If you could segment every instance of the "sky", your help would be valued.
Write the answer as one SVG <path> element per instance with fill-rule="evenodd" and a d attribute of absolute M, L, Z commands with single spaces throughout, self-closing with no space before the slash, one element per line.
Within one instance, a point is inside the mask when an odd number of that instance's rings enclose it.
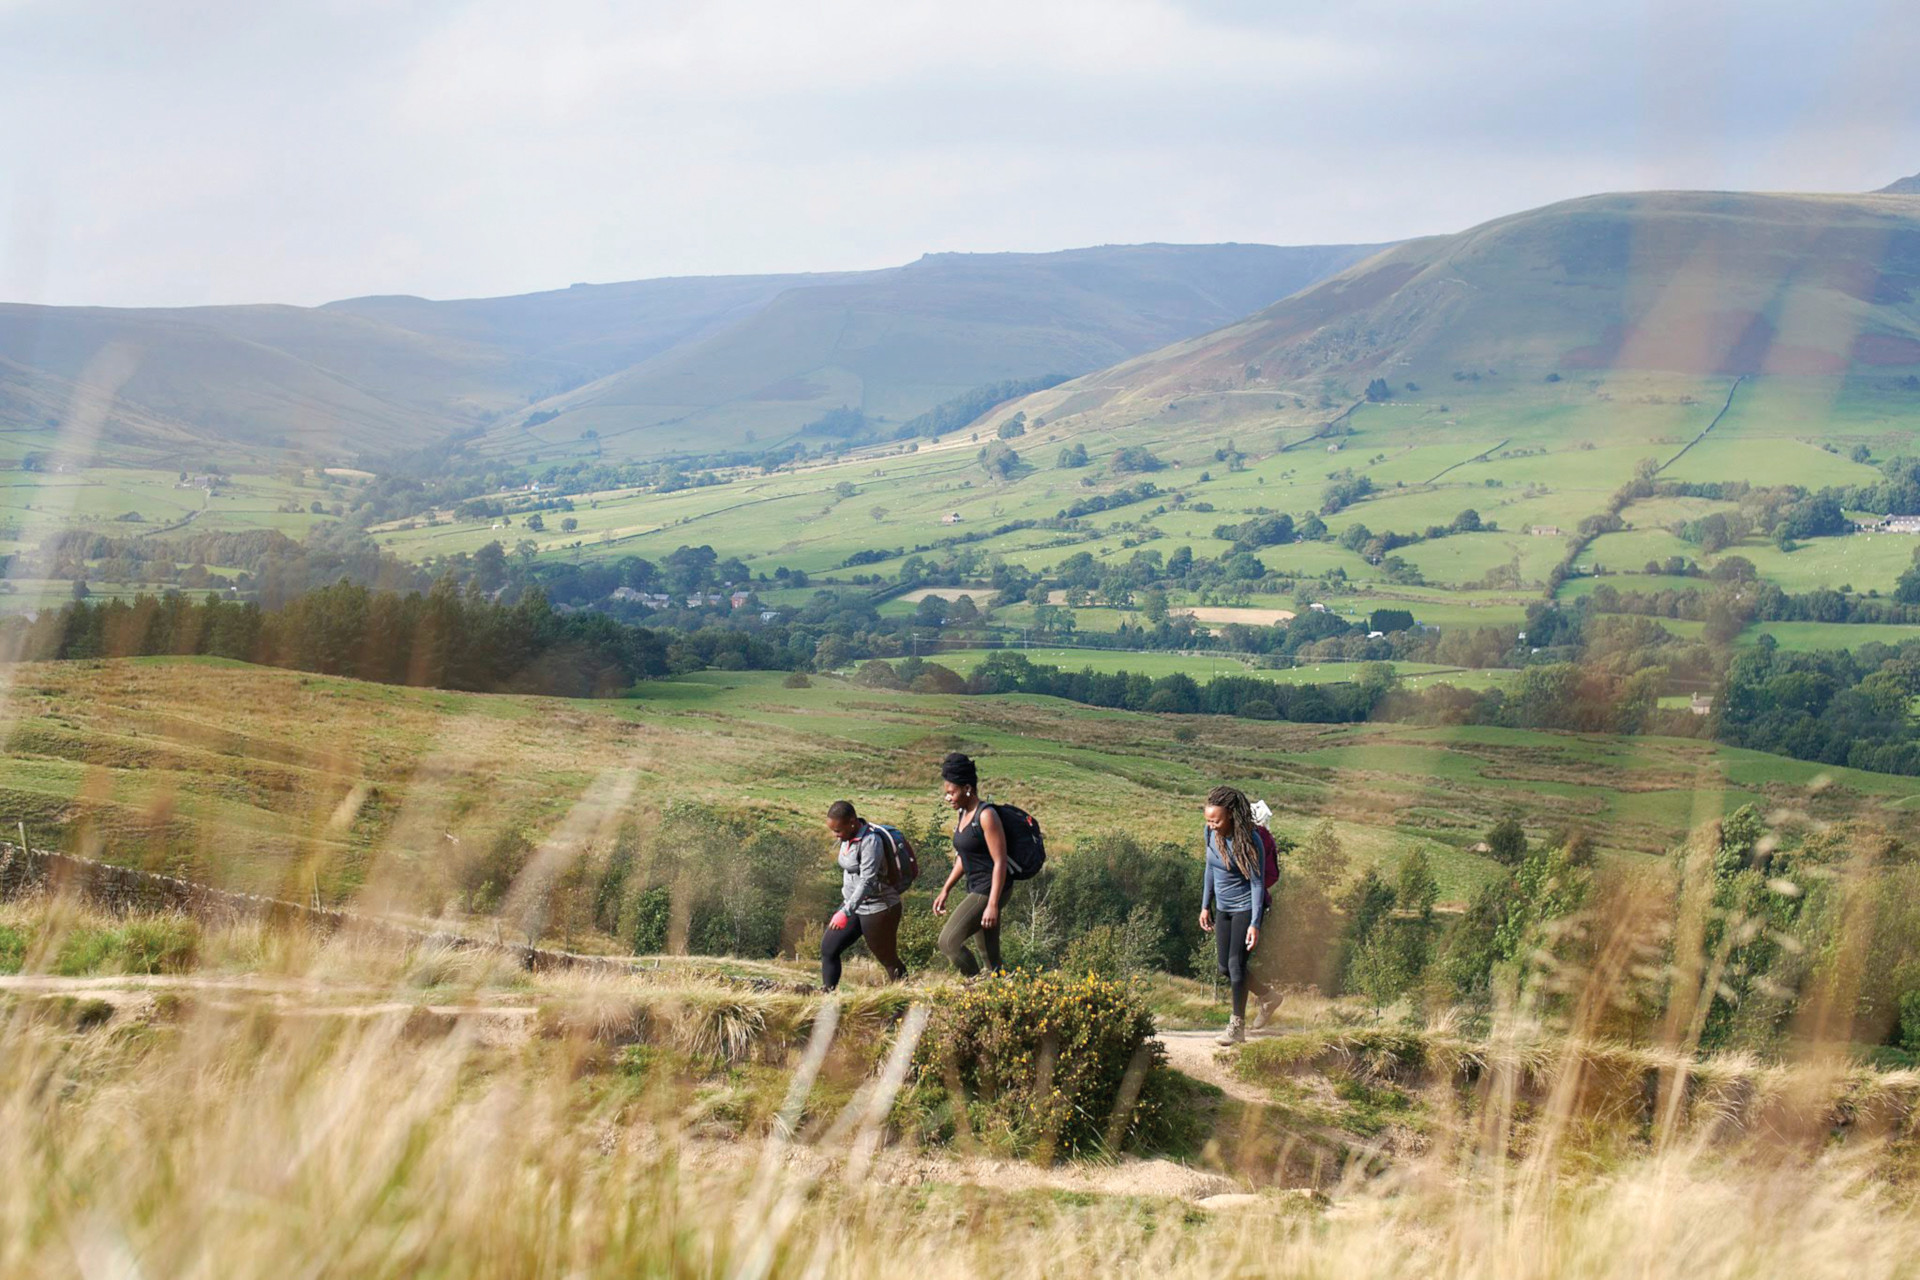
<path fill-rule="evenodd" d="M 1858 191 L 1920 170 L 1920 7 L 1907 0 L 1656 0 L 1615 4 L 1246 0 L 713 0 L 613 3 L 608 0 L 0 1 L 0 301 L 135 306 L 321 301 L 374 293 L 477 297 L 655 276 L 871 268 L 941 251 L 1042 250 L 1130 242 L 1362 243 L 1459 230 L 1494 216 L 1596 191 L 1659 188 Z"/>

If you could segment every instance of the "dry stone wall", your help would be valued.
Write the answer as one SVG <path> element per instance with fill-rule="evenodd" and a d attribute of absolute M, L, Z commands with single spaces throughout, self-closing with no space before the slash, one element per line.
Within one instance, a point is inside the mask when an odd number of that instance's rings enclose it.
<path fill-rule="evenodd" d="M 616 972 L 632 972 L 635 963 L 623 959 L 492 942 L 452 933 L 414 929 L 357 912 L 316 907 L 273 898 L 218 889 L 208 885 L 55 851 L 0 841 L 0 900 L 36 892 L 63 893 L 115 913 L 176 912 L 210 923 L 260 919 L 276 926 L 309 928 L 327 936 L 343 930 L 405 944 L 432 944 L 457 949 L 480 949 L 512 955 L 527 970 L 589 969 Z"/>

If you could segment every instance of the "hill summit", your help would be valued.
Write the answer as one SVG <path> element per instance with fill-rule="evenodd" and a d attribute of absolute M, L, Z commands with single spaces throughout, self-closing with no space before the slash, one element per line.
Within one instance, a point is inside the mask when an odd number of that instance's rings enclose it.
<path fill-rule="evenodd" d="M 1920 174 L 1916 174 L 1899 179 L 1878 190 L 1875 194 L 1914 195 L 1920 195 Z"/>
<path fill-rule="evenodd" d="M 1236 323 L 1032 397 L 1022 408 L 1053 421 L 1078 413 L 1113 426 L 1178 409 L 1217 420 L 1273 415 L 1276 394 L 1350 401 L 1376 377 L 1397 384 L 1497 374 L 1509 382 L 1635 371 L 1716 377 L 1745 374 L 1828 375 L 1920 368 L 1920 207 L 1864 196 L 1666 192 L 1593 196 L 1504 217 L 1461 233 L 1404 242 Z"/>

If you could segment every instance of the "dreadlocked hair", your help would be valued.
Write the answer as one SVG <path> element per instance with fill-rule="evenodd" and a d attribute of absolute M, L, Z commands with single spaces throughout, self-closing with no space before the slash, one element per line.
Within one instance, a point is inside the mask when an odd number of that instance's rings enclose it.
<path fill-rule="evenodd" d="M 1225 810 L 1230 820 L 1231 833 L 1227 854 L 1229 861 L 1241 875 L 1251 881 L 1262 875 L 1262 849 L 1256 834 L 1249 799 L 1237 788 L 1223 785 L 1214 789 L 1207 795 L 1205 805 Z"/>

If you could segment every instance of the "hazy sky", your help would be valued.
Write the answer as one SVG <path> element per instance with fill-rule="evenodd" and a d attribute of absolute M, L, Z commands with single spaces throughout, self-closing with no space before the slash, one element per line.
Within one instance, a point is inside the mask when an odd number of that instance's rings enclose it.
<path fill-rule="evenodd" d="M 1910 0 L 1657 0 L 1643 4 L 1109 0 L 719 0 L 624 4 L 593 0 L 247 0 L 0 0 L 0 300 L 137 305 L 323 300 L 372 292 L 470 297 L 648 276 L 886 266 L 939 250 L 1033 250 L 1136 241 L 1315 243 L 1380 240 L 1457 229 L 1505 212 L 1599 190 L 1664 187 L 1859 191 L 1920 169 L 1920 8 Z"/>

